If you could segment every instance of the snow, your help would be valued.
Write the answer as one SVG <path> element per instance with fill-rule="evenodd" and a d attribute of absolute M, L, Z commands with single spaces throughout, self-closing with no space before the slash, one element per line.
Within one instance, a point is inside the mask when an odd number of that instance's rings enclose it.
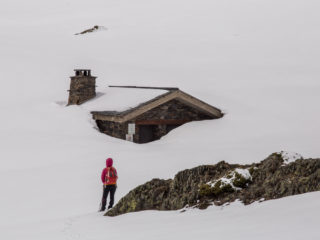
<path fill-rule="evenodd" d="M 246 206 L 236 203 L 229 206 L 202 211 L 196 210 L 184 213 L 174 212 L 140 212 L 113 218 L 106 218 L 96 212 L 101 198 L 100 172 L 107 157 L 113 157 L 119 176 L 116 201 L 136 186 L 154 178 L 172 178 L 178 171 L 204 164 L 214 164 L 222 160 L 232 163 L 247 164 L 262 160 L 272 153 L 284 150 L 298 152 L 305 157 L 319 157 L 320 127 L 316 120 L 320 118 L 320 89 L 318 60 L 320 56 L 318 23 L 320 2 L 312 0 L 305 1 L 291 0 L 231 0 L 227 1 L 205 0 L 164 0 L 160 1 L 140 0 L 92 0 L 20 1 L 2 0 L 0 11 L 1 92 L 0 97 L 0 164 L 0 239 L 105 239 L 109 234 L 120 239 L 152 239 L 197 238 L 206 239 L 214 237 L 221 239 L 318 239 L 319 192 Z M 144 95 L 129 96 L 120 103 L 117 99 L 107 102 L 109 89 L 107 85 L 134 85 L 176 87 L 228 113 L 222 119 L 189 123 L 175 129 L 159 141 L 139 145 L 106 136 L 97 131 L 89 110 L 122 110 L 144 101 Z M 70 78 L 75 68 L 90 68 L 97 79 L 97 91 L 105 94 L 83 105 L 66 107 Z M 90 28 L 96 25 L 108 27 L 108 31 L 74 36 L 77 31 Z"/>
<path fill-rule="evenodd" d="M 286 165 L 291 163 L 294 162 L 299 159 L 303 159 L 303 156 L 300 154 L 294 152 L 290 152 L 283 151 L 279 152 L 279 155 L 280 153 L 284 161 L 283 165 Z"/>
<path fill-rule="evenodd" d="M 236 178 L 236 173 L 237 173 L 245 179 L 248 180 L 252 180 L 252 177 L 248 169 L 246 169 L 236 168 L 235 170 L 228 173 L 224 176 L 216 180 L 208 182 L 207 184 L 212 187 L 213 187 L 218 183 L 216 182 L 221 182 L 221 184 L 220 186 L 222 187 L 226 185 L 230 185 L 234 190 L 241 190 L 241 188 L 234 186 L 234 181 Z"/>
<path fill-rule="evenodd" d="M 246 179 L 248 180 L 248 179 L 252 180 L 252 177 L 248 169 L 244 169 L 238 168 L 234 170 L 236 171 L 234 172 L 236 172 Z"/>
<path fill-rule="evenodd" d="M 142 103 L 143 103 L 152 99 L 168 92 L 168 91 L 164 90 L 150 89 L 144 89 L 122 88 L 108 88 L 102 92 L 98 93 L 96 98 L 89 101 L 80 106 L 88 111 L 117 111 L 121 112 L 137 106 Z"/>
<path fill-rule="evenodd" d="M 227 206 L 215 207 L 210 207 L 206 210 L 201 210 L 193 209 L 183 213 L 176 211 L 163 212 L 153 211 L 148 211 L 128 214 L 117 217 L 102 217 L 97 213 L 91 213 L 73 216 L 66 219 L 55 219 L 51 221 L 43 221 L 33 224 L 21 225 L 18 232 L 15 227 L 7 227 L 2 229 L 1 234 L 4 239 L 24 239 L 28 240 L 39 239 L 55 240 L 60 239 L 104 239 L 108 238 L 121 239 L 145 240 L 152 239 L 158 240 L 171 239 L 210 239 L 219 237 L 220 240 L 236 239 L 252 239 L 267 240 L 271 239 L 292 240 L 300 240 L 307 236 L 310 239 L 319 239 L 318 222 L 318 218 L 317 214 L 309 214 L 315 210 L 320 208 L 320 204 L 318 200 L 320 196 L 319 192 L 315 192 L 277 200 L 265 201 L 260 203 L 256 202 L 250 205 L 246 206 L 239 202 L 235 202 Z"/>

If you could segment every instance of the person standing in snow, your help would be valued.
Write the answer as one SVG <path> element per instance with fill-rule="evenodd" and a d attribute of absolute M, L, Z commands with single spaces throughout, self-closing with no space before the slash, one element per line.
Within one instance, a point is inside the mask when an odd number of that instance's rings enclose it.
<path fill-rule="evenodd" d="M 107 199 L 109 193 L 110 191 L 110 200 L 109 204 L 108 209 L 112 208 L 114 203 L 114 197 L 117 186 L 116 184 L 118 177 L 116 169 L 113 166 L 113 159 L 109 157 L 106 161 L 106 168 L 103 169 L 101 176 L 101 180 L 103 183 L 103 196 L 102 198 L 100 211 L 104 211 L 106 207 Z"/>

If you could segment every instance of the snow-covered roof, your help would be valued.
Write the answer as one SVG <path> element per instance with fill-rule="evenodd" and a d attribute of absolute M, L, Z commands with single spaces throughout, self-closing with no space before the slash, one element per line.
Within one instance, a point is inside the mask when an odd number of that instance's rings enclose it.
<path fill-rule="evenodd" d="M 129 88 L 108 88 L 102 92 L 97 92 L 97 97 L 83 104 L 83 107 L 91 111 L 110 111 L 110 112 L 114 111 L 121 112 L 126 111 L 138 106 L 143 103 L 147 102 L 162 95 L 169 93 L 169 91 L 160 89 L 151 89 Z"/>
<path fill-rule="evenodd" d="M 115 93 L 114 95 L 107 93 L 104 99 L 100 98 L 98 102 L 89 101 L 93 104 L 90 107 L 91 112 L 95 120 L 103 120 L 119 122 L 123 122 L 127 121 L 169 101 L 176 99 L 201 111 L 204 112 L 213 118 L 219 118 L 223 116 L 222 111 L 178 89 L 169 91 L 157 89 L 122 88 L 109 91 Z M 91 109 L 96 106 L 94 110 Z"/>

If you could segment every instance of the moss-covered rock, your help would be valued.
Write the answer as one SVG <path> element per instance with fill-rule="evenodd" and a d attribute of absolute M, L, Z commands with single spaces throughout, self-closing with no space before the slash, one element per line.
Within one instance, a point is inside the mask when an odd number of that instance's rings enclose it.
<path fill-rule="evenodd" d="M 247 204 L 262 199 L 268 200 L 307 192 L 320 190 L 320 159 L 300 159 L 289 164 L 285 165 L 281 154 L 275 153 L 270 156 L 258 164 L 246 165 L 232 165 L 223 161 L 215 165 L 207 165 L 185 170 L 178 173 L 174 179 L 165 180 L 155 179 L 139 186 L 130 192 L 117 203 L 115 207 L 106 213 L 107 216 L 114 216 L 130 212 L 145 210 L 176 210 L 184 208 L 187 205 L 197 207 L 202 209 L 212 204 L 221 205 L 227 202 L 231 202 L 238 199 Z M 238 173 L 246 169 L 250 174 L 250 178 Z"/>
<path fill-rule="evenodd" d="M 200 187 L 199 192 L 199 196 L 202 197 L 208 197 L 212 195 L 213 193 L 212 194 L 212 189 L 210 185 L 206 184 L 202 184 Z"/>
<path fill-rule="evenodd" d="M 235 179 L 233 181 L 233 185 L 238 188 L 244 188 L 248 186 L 251 182 L 251 179 L 247 178 L 246 178 L 237 172 L 235 172 Z"/>

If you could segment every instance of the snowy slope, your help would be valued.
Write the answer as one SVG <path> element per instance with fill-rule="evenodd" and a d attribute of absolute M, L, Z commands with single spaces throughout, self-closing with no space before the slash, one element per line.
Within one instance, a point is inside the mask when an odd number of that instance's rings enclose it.
<path fill-rule="evenodd" d="M 7 239 L 25 239 L 29 240 L 36 239 L 105 239 L 107 238 L 143 240 L 152 239 L 160 240 L 171 239 L 208 239 L 217 238 L 222 240 L 231 239 L 256 239 L 267 240 L 271 239 L 294 240 L 300 240 L 306 238 L 315 240 L 319 239 L 318 222 L 318 218 L 317 214 L 309 214 L 320 207 L 318 199 L 320 196 L 319 192 L 274 200 L 245 206 L 238 202 L 233 203 L 229 206 L 217 207 L 211 207 L 205 211 L 199 210 L 193 210 L 183 213 L 178 211 L 168 212 L 148 211 L 124 215 L 114 218 L 102 218 L 96 213 L 83 214 L 78 216 L 73 216 L 67 219 L 58 219 L 51 221 L 43 221 L 32 224 L 28 224 L 21 226 L 21 232 L 16 232 L 13 227 L 7 227 L 2 230 L 3 236 Z"/>
<path fill-rule="evenodd" d="M 0 77 L 1 81 L 0 108 L 1 112 L 0 127 L 0 190 L 0 237 L 6 239 L 20 239 L 22 235 L 30 239 L 43 239 L 45 235 L 57 239 L 85 238 L 83 225 L 88 227 L 89 239 L 104 239 L 111 220 L 94 213 L 98 207 L 101 191 L 99 176 L 106 157 L 113 157 L 120 176 L 116 198 L 118 199 L 134 187 L 154 177 L 170 178 L 179 170 L 222 160 L 230 162 L 249 163 L 261 160 L 271 153 L 283 150 L 297 152 L 306 157 L 319 157 L 320 128 L 317 120 L 320 116 L 319 49 L 319 2 L 312 0 L 301 1 L 295 0 L 231 0 L 227 1 L 209 0 L 168 0 L 156 1 L 144 0 L 44 1 L 37 0 L 23 1 L 1 0 L 0 20 Z M 227 114 L 219 120 L 190 123 L 176 129 L 159 141 L 144 145 L 137 145 L 97 133 L 87 105 L 65 107 L 70 78 L 74 68 L 89 67 L 97 78 L 98 92 L 107 92 L 107 85 L 142 85 L 179 87 L 190 94 L 224 110 Z M 224 223 L 229 216 L 241 213 L 250 223 L 253 206 L 246 208 L 236 205 L 226 208 L 219 214 L 214 214 L 214 210 L 199 214 L 199 221 L 194 221 L 193 213 L 180 214 L 178 219 L 174 213 L 141 213 L 115 219 L 111 228 L 124 240 L 127 235 L 122 235 L 128 225 L 135 221 L 148 227 L 148 236 L 156 238 L 159 220 L 172 219 L 173 226 L 183 230 L 186 223 L 193 222 L 193 237 L 198 233 L 217 234 L 222 238 L 222 233 L 217 230 L 208 230 L 207 221 Z M 291 230 L 291 226 L 295 226 L 291 236 L 298 236 L 300 223 L 294 215 L 282 215 L 275 210 L 280 206 L 301 205 L 301 211 L 309 222 L 307 234 L 311 240 L 318 234 L 314 216 L 320 209 L 315 201 L 319 196 L 315 193 L 305 196 L 298 196 L 266 204 L 261 213 L 271 210 L 275 204 L 274 214 L 281 219 L 283 229 Z M 271 222 L 266 221 L 252 228 L 252 235 L 239 239 L 252 238 L 266 227 L 279 231 Z M 109 30 L 83 35 L 73 35 L 96 25 L 103 25 Z M 107 94 L 89 103 L 101 108 L 99 101 L 109 99 Z M 77 227 L 66 230 L 76 216 L 81 216 Z M 275 232 L 267 231 L 263 237 L 274 237 Z M 172 227 L 161 225 L 161 229 L 171 231 Z M 224 239 L 230 239 L 237 235 L 229 233 Z M 125 98 L 118 106 L 128 104 Z M 312 202 L 310 209 L 304 202 Z M 42 233 L 36 233 L 42 227 Z"/>

